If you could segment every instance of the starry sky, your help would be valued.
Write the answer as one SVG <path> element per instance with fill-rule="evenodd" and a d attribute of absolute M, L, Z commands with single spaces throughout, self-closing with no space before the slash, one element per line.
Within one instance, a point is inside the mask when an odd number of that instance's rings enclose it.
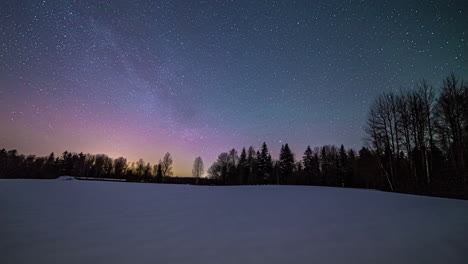
<path fill-rule="evenodd" d="M 465 0 L 451 1 L 335 1 L 148 1 L 137 0 L 89 1 L 57 1 L 7 0 L 0 2 L 0 148 L 17 149 L 21 153 L 43 155 L 53 152 L 71 151 L 108 154 L 112 157 L 125 156 L 132 162 L 140 158 L 155 164 L 167 151 L 173 155 L 175 175 L 189 177 L 194 158 L 201 155 L 207 169 L 220 152 L 252 145 L 257 148 L 265 141 L 276 156 L 281 145 L 287 142 L 299 158 L 307 145 L 343 144 L 347 147 L 360 148 L 363 144 L 364 132 L 362 128 L 372 99 L 384 91 L 408 89 L 424 77 L 437 88 L 442 78 L 451 72 L 468 80 L 468 6 Z"/>

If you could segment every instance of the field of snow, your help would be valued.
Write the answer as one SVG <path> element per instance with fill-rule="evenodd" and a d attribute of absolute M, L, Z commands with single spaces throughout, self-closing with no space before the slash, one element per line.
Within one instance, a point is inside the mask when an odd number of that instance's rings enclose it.
<path fill-rule="evenodd" d="M 364 190 L 318 187 L 284 186 L 249 186 L 227 187 L 147 184 L 91 181 L 35 180 L 0 180 L 0 263 L 236 263 L 461 263 L 468 263 L 468 201 L 424 197 Z"/>

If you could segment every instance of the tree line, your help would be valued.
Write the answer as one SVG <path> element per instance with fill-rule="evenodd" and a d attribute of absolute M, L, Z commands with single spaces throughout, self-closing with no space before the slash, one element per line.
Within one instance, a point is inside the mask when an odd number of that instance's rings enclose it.
<path fill-rule="evenodd" d="M 104 154 L 87 154 L 70 152 L 66 151 L 57 156 L 53 153 L 44 157 L 40 157 L 33 155 L 23 155 L 18 153 L 17 150 L 10 150 L 0 149 L 0 178 L 21 178 L 44 179 L 53 179 L 64 175 L 94 179 L 113 179 L 134 182 L 161 183 L 174 183 L 209 184 L 209 179 L 203 179 L 204 167 L 202 157 L 197 157 L 194 162 L 193 177 L 174 177 L 172 170 L 173 166 L 173 160 L 170 153 L 166 153 L 162 159 L 156 164 L 147 163 L 142 158 L 135 162 L 128 162 L 126 158 L 122 157 L 114 159 Z"/>
<path fill-rule="evenodd" d="M 191 177 L 180 178 L 172 177 L 172 157 L 168 152 L 155 166 L 145 162 L 141 159 L 136 162 L 129 162 L 123 157 L 114 159 L 102 154 L 96 155 L 66 152 L 57 157 L 53 153 L 46 157 L 26 156 L 18 154 L 16 150 L 0 150 L 0 178 L 55 178 L 61 175 L 67 175 L 96 178 L 113 178 L 136 182 L 179 183 L 222 185 L 246 185 L 269 184 L 313 185 L 343 187 L 368 188 L 390 191 L 451 197 L 468 198 L 468 86 L 452 74 L 444 79 L 441 88 L 437 91 L 424 80 L 418 83 L 414 89 L 385 93 L 376 98 L 370 108 L 365 128 L 366 137 L 365 146 L 358 151 L 340 146 L 329 145 L 312 148 L 308 145 L 301 156 L 296 156 L 287 144 L 282 145 L 278 158 L 273 158 L 265 141 L 259 150 L 255 150 L 253 146 L 238 151 L 234 149 L 221 153 L 207 171 L 208 177 L 204 177 L 204 165 L 201 156 L 195 159 Z"/>
<path fill-rule="evenodd" d="M 412 89 L 385 93 L 376 98 L 370 108 L 365 128 L 366 135 L 365 146 L 357 152 L 352 149 L 345 149 L 343 145 L 318 147 L 313 150 L 308 146 L 301 157 L 295 157 L 287 144 L 282 145 L 278 159 L 273 159 L 265 142 L 257 152 L 252 146 L 247 149 L 243 148 L 239 156 L 236 148 L 220 154 L 215 162 L 208 170 L 209 177 L 217 180 L 221 184 L 296 184 L 370 188 L 391 191 L 452 197 L 468 198 L 468 87 L 452 73 L 443 80 L 441 89 L 437 91 L 424 79 Z"/>
<path fill-rule="evenodd" d="M 366 133 L 368 137 L 368 143 L 380 169 L 380 173 L 385 177 L 388 189 L 392 190 L 421 193 L 444 185 L 452 192 L 459 190 L 467 193 L 468 169 L 468 88 L 462 80 L 457 79 L 455 75 L 451 74 L 443 80 L 441 89 L 436 93 L 434 88 L 424 80 L 418 83 L 414 90 L 386 93 L 377 98 L 371 107 L 366 126 Z"/>

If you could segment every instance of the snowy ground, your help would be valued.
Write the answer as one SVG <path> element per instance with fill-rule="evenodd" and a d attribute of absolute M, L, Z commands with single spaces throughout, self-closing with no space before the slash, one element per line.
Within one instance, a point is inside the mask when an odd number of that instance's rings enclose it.
<path fill-rule="evenodd" d="M 433 198 L 373 191 L 320 187 L 272 186 L 213 187 L 84 181 L 40 180 L 0 180 L 0 263 L 229 263 L 456 263 L 468 263 L 468 201 Z"/>

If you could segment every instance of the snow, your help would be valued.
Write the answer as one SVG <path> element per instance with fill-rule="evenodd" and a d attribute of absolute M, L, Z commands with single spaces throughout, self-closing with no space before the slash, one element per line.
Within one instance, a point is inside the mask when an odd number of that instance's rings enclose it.
<path fill-rule="evenodd" d="M 105 178 L 87 177 L 81 177 L 71 176 L 63 175 L 65 176 L 60 176 L 55 179 L 58 180 L 83 180 L 100 181 L 111 181 L 120 182 L 124 182 L 127 180 L 125 179 Z"/>
<path fill-rule="evenodd" d="M 80 180 L 84 180 L 101 181 L 109 181 L 124 182 L 127 180 L 125 179 L 108 178 L 104 178 L 88 177 L 73 177 L 76 179 Z"/>
<path fill-rule="evenodd" d="M 0 180 L 0 263 L 361 263 L 468 263 L 468 201 L 426 197 L 365 190 L 319 187 L 293 186 L 243 186 L 231 187 L 145 184 L 90 181 L 24 180 Z"/>
<path fill-rule="evenodd" d="M 73 180 L 76 178 L 73 176 L 60 176 L 56 179 L 59 180 Z"/>

